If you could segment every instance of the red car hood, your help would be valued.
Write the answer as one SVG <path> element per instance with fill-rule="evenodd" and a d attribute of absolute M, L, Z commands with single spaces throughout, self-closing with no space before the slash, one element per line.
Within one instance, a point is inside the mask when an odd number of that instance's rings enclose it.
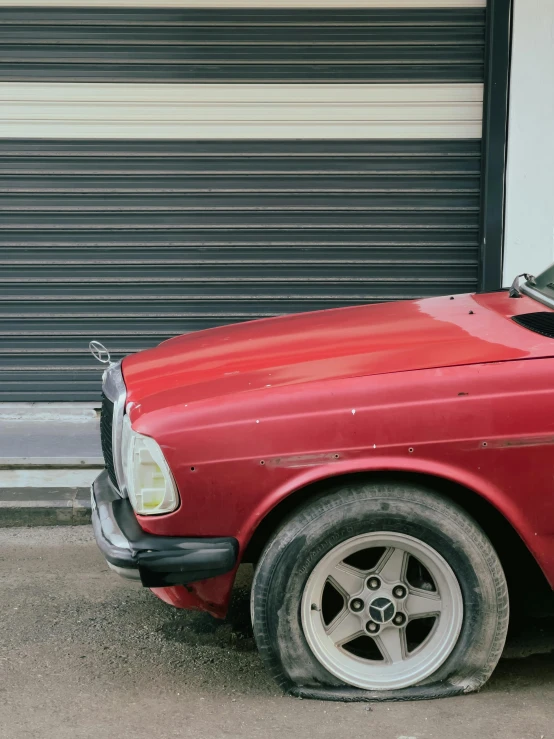
<path fill-rule="evenodd" d="M 514 314 L 548 309 L 529 298 L 509 299 L 507 291 L 483 295 L 467 295 L 355 307 L 286 316 L 215 328 L 174 338 L 156 347 L 125 358 L 122 366 L 128 393 L 128 401 L 134 404 L 147 404 L 149 410 L 173 404 L 297 383 L 458 365 L 504 361 L 528 357 L 551 356 L 553 342 L 521 327 L 509 319 Z"/>

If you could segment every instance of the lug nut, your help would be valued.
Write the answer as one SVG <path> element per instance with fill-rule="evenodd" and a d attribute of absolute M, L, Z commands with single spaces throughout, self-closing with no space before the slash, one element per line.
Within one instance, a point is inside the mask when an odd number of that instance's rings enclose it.
<path fill-rule="evenodd" d="M 366 625 L 366 629 L 369 633 L 374 634 L 378 633 L 380 628 L 378 624 L 372 621 L 368 621 Z"/>
<path fill-rule="evenodd" d="M 367 587 L 372 590 L 378 590 L 381 586 L 381 582 L 379 578 L 374 576 L 371 577 L 367 579 Z"/>
<path fill-rule="evenodd" d="M 355 598 L 351 601 L 350 606 L 351 610 L 355 612 L 359 612 L 363 610 L 364 606 L 364 603 L 362 599 L 358 598 Z"/>
<path fill-rule="evenodd" d="M 406 619 L 406 616 L 402 613 L 398 613 L 394 616 L 393 621 L 393 623 L 397 626 L 401 626 L 405 623 Z"/>
<path fill-rule="evenodd" d="M 407 593 L 407 591 L 405 587 L 401 585 L 397 585 L 393 590 L 393 594 L 395 598 L 401 599 L 405 597 Z"/>

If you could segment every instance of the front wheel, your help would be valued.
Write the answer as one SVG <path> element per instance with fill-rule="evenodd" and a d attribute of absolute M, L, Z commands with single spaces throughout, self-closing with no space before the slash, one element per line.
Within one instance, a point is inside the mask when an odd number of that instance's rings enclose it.
<path fill-rule="evenodd" d="M 266 547 L 255 573 L 252 594 L 252 614 L 255 637 L 263 660 L 281 686 L 299 695 L 346 699 L 432 697 L 441 694 L 469 692 L 478 688 L 489 678 L 502 652 L 508 624 L 508 597 L 505 577 L 496 553 L 480 528 L 459 507 L 424 488 L 382 483 L 338 489 L 307 504 L 283 525 Z"/>

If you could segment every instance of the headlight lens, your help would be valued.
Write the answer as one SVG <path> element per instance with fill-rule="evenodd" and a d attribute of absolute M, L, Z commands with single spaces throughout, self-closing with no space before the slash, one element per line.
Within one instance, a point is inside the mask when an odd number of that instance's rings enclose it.
<path fill-rule="evenodd" d="M 129 417 L 125 414 L 123 422 L 123 427 L 121 451 L 122 455 L 122 464 L 127 492 L 131 503 L 137 514 L 145 515 L 167 513 L 177 509 L 179 502 L 178 493 L 171 472 L 160 447 L 153 439 L 138 433 L 132 429 Z"/>

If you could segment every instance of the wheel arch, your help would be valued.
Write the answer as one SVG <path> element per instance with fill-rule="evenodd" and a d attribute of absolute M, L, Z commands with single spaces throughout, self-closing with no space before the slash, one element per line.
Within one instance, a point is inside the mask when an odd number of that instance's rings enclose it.
<path fill-rule="evenodd" d="M 417 472 L 391 471 L 362 471 L 337 475 L 314 481 L 298 488 L 280 500 L 261 520 L 245 549 L 242 561 L 256 563 L 267 542 L 284 521 L 300 507 L 313 499 L 331 492 L 340 486 L 361 483 L 384 481 L 424 486 L 458 505 L 481 527 L 497 552 L 506 575 L 512 604 L 519 600 L 528 602 L 528 598 L 518 599 L 518 593 L 528 594 L 530 581 L 540 603 L 542 594 L 551 590 L 539 564 L 513 525 L 499 509 L 477 491 L 450 479 L 432 474 Z"/>

